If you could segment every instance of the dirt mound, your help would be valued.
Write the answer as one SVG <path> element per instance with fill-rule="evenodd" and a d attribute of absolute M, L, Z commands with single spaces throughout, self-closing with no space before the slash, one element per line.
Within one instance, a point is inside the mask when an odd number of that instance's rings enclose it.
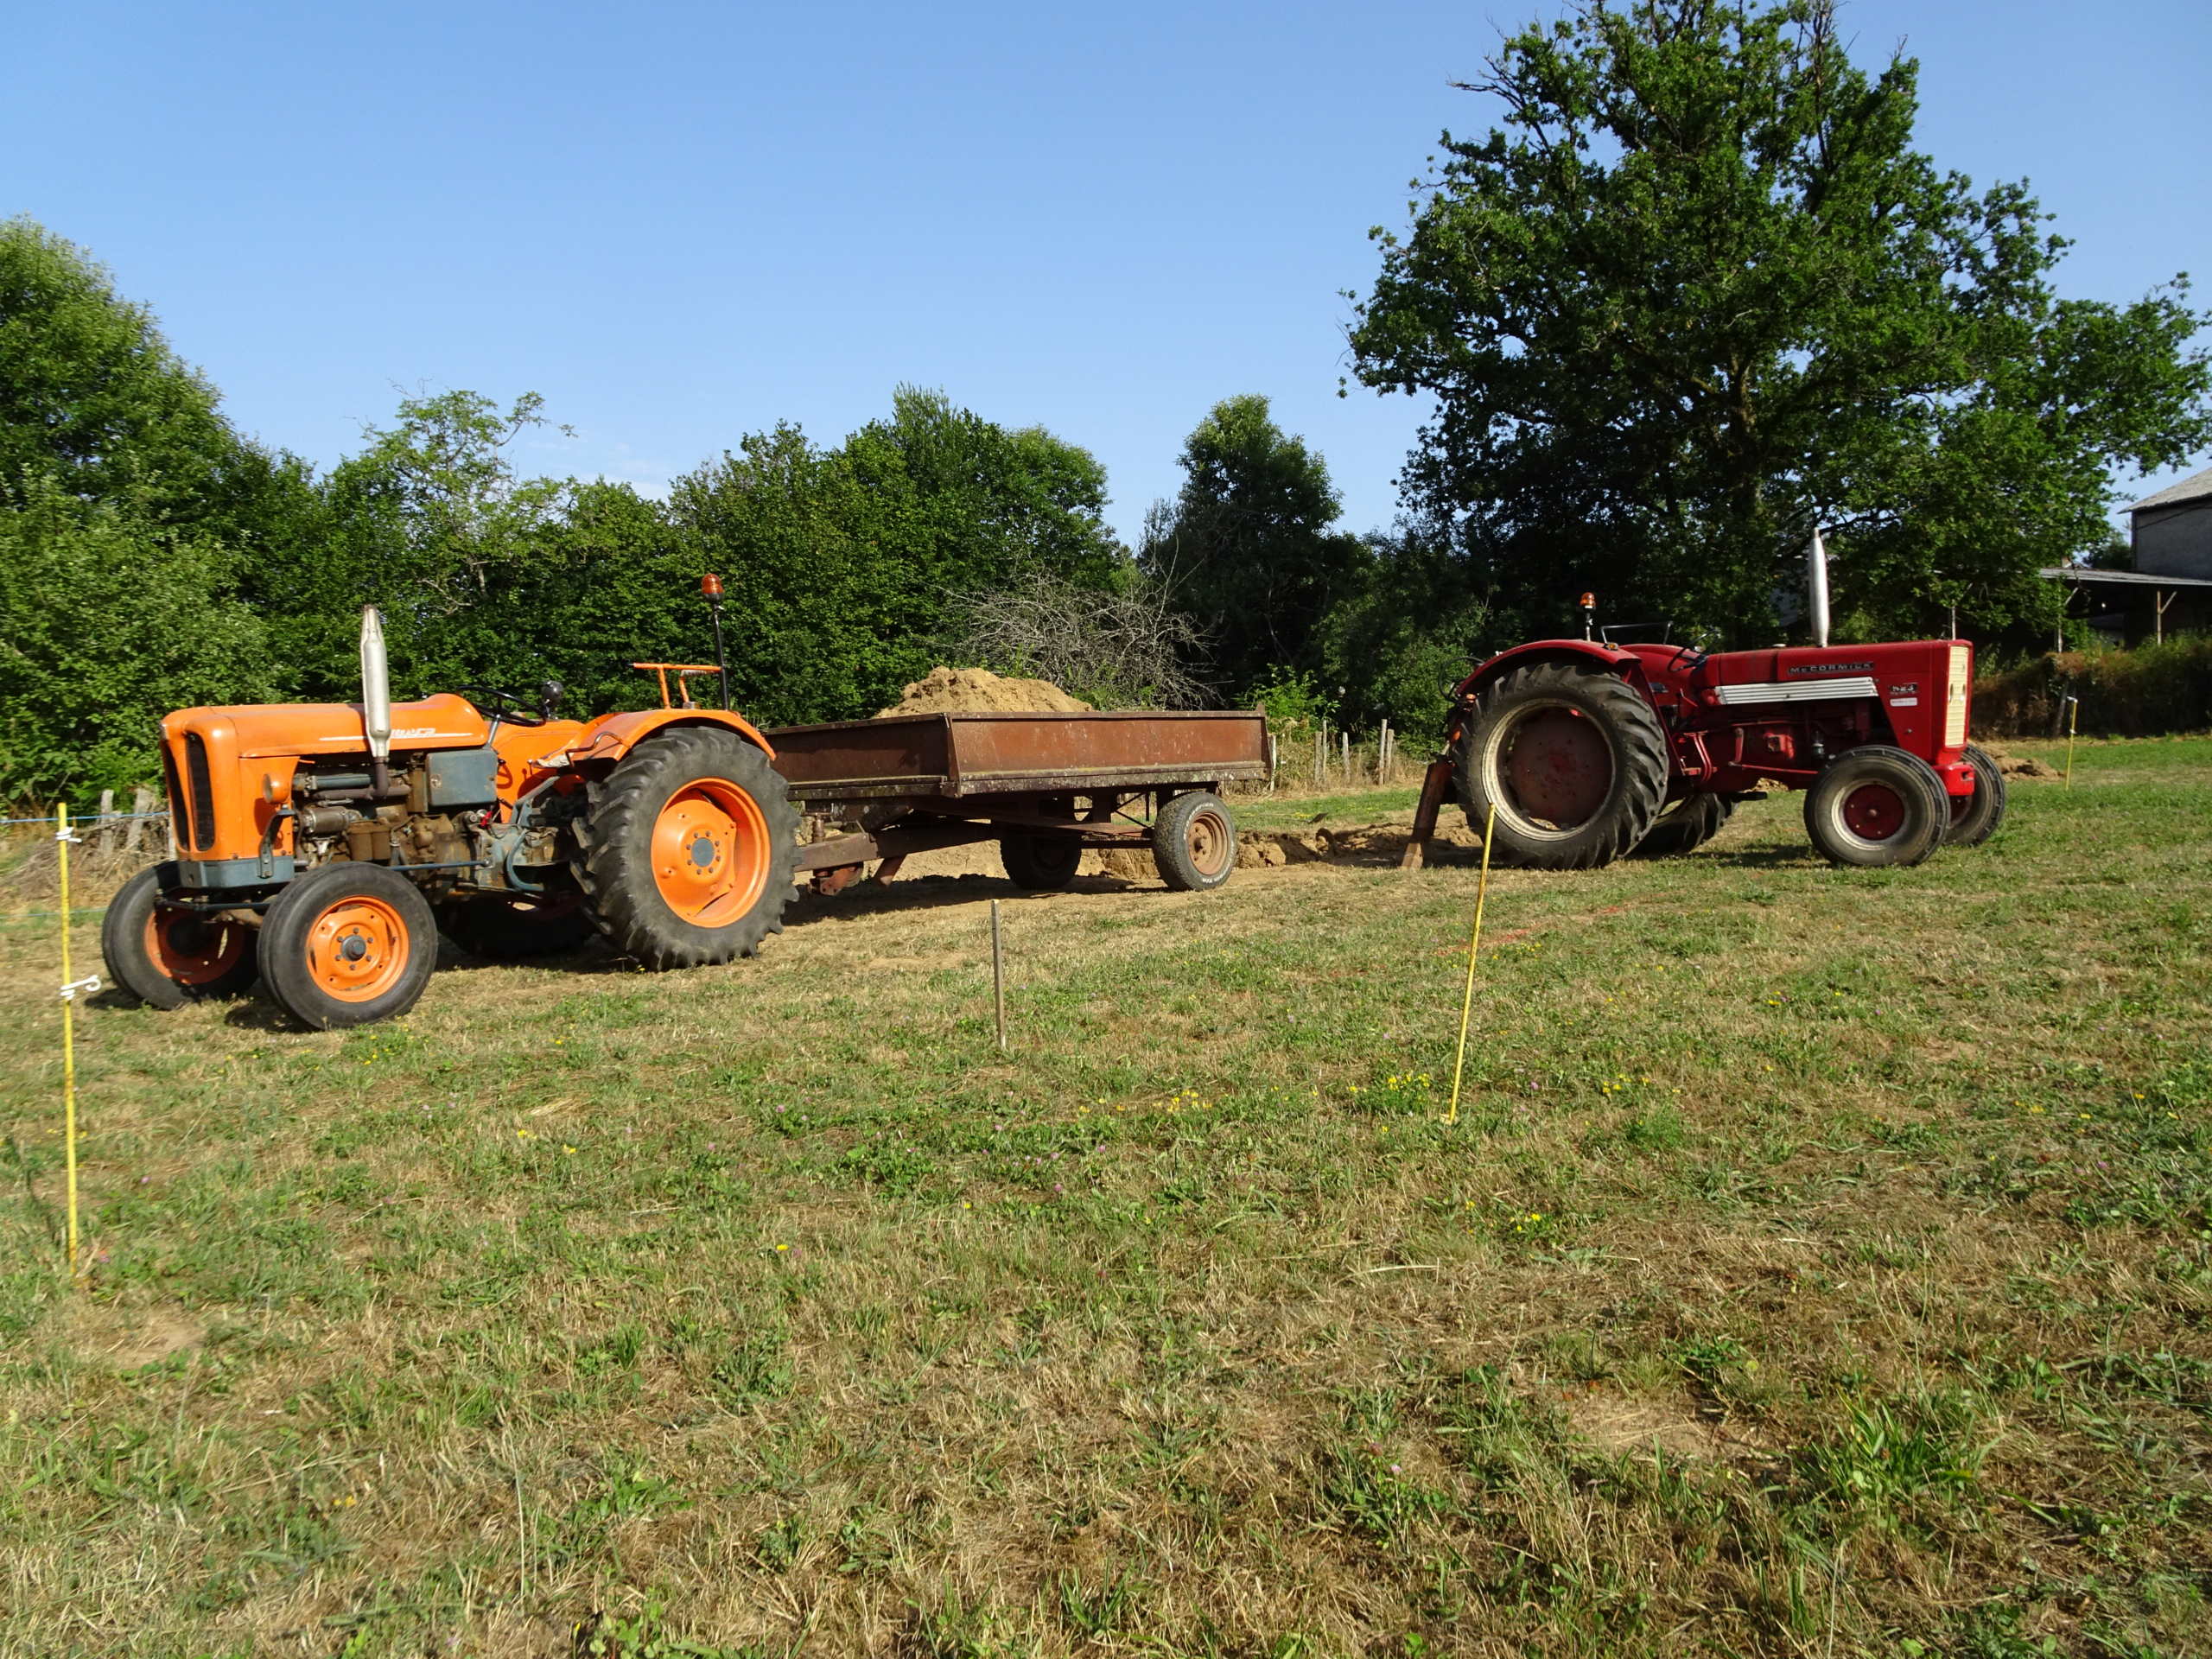
<path fill-rule="evenodd" d="M 1990 757 L 1996 762 L 2002 775 L 2007 778 L 2055 779 L 2063 775 L 2059 770 L 2036 758 L 2013 755 L 1998 750 L 1989 750 Z"/>
<path fill-rule="evenodd" d="M 932 713 L 1090 712 L 1091 706 L 1043 680 L 1001 677 L 981 668 L 957 669 L 939 665 L 923 679 L 906 686 L 899 702 L 879 712 L 875 718 Z"/>

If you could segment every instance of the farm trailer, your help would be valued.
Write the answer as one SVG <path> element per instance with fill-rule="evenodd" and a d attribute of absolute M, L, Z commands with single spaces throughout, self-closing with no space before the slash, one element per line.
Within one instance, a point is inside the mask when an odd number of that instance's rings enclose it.
<path fill-rule="evenodd" d="M 1007 876 L 1032 891 L 1064 887 L 1074 878 L 1084 849 L 1148 849 L 1168 887 L 1198 892 L 1219 886 L 1236 867 L 1235 820 L 1218 793 L 1224 785 L 1266 778 L 1266 727 L 1256 711 L 1212 713 L 963 713 L 914 715 L 769 730 L 779 772 L 789 781 L 791 800 L 808 814 L 855 827 L 849 833 L 803 844 L 797 864 L 820 892 L 836 893 L 856 879 L 868 861 L 882 861 L 876 880 L 890 881 L 906 857 L 931 849 L 996 841 Z"/>

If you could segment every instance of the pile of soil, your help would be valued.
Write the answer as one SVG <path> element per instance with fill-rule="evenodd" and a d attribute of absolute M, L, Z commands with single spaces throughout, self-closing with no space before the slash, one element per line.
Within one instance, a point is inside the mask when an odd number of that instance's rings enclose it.
<path fill-rule="evenodd" d="M 933 713 L 1091 712 L 1091 706 L 1044 680 L 1002 677 L 980 668 L 957 669 L 939 665 L 923 679 L 906 686 L 899 702 L 879 712 L 875 718 Z"/>
<path fill-rule="evenodd" d="M 1998 765 L 2000 773 L 2006 778 L 2056 779 L 2063 775 L 2059 770 L 2039 760 L 2031 757 L 2012 755 L 1999 750 L 1991 749 L 1987 751 Z"/>
<path fill-rule="evenodd" d="M 1001 677 L 984 669 L 938 666 L 921 680 L 905 686 L 899 702 L 880 710 L 874 718 L 938 713 L 1090 712 L 1091 706 L 1044 680 Z M 997 844 L 982 842 L 912 855 L 902 867 L 901 880 L 923 877 L 998 876 L 1003 873 Z M 1077 869 L 1080 875 L 1098 874 L 1096 856 L 1087 852 Z"/>

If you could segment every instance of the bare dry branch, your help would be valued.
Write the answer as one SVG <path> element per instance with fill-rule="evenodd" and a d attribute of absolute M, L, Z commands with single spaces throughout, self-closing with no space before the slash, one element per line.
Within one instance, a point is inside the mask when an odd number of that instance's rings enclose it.
<path fill-rule="evenodd" d="M 1125 592 L 1103 592 L 1076 587 L 1048 574 L 1038 573 L 1010 588 L 955 596 L 956 643 L 964 656 L 1010 671 L 1045 678 L 1102 708 L 1197 708 L 1211 702 L 1211 689 L 1202 675 L 1207 642 L 1204 632 L 1191 617 L 1171 604 L 1165 585 L 1141 578 Z"/>

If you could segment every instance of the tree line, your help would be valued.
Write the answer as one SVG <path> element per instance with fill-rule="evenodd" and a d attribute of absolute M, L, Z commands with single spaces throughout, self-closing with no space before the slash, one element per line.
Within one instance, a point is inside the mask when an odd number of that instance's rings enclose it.
<path fill-rule="evenodd" d="M 410 397 L 327 472 L 238 433 L 213 389 L 86 251 L 27 219 L 0 224 L 0 799 L 47 798 L 144 780 L 158 715 L 192 702 L 352 698 L 359 607 L 383 607 L 399 689 L 567 687 L 571 709 L 639 706 L 651 689 L 626 663 L 702 656 L 701 573 L 724 576 L 734 692 L 766 724 L 862 716 L 949 657 L 1058 678 L 1110 703 L 1251 702 L 1420 731 L 1439 715 L 1440 686 L 1488 650 L 1575 626 L 1574 595 L 1595 589 L 1610 616 L 1719 647 L 1783 638 L 1812 527 L 1827 531 L 1842 639 L 1961 631 L 1993 647 L 2039 648 L 2059 615 L 2042 567 L 2110 555 L 2113 472 L 2176 466 L 2212 442 L 2212 378 L 2183 277 L 2127 305 L 2057 298 L 2051 278 L 2067 245 L 2023 183 L 1979 189 L 1912 148 L 1917 67 L 1900 53 L 1871 74 L 1850 61 L 1827 0 L 1585 2 L 1508 37 L 1467 88 L 1505 112 L 1481 138 L 1445 137 L 1399 231 L 1377 227 L 1378 275 L 1352 303 L 1346 384 L 1425 398 L 1428 415 L 1401 475 L 1398 522 L 1355 534 L 1322 456 L 1278 424 L 1262 396 L 1225 398 L 1186 437 L 1178 495 L 1151 508 L 1133 548 L 1105 524 L 1106 473 L 1085 448 L 1042 429 L 1006 426 L 916 387 L 835 445 L 784 424 L 746 435 L 653 497 L 617 481 L 524 475 L 517 442 L 550 418 L 539 401 L 457 391 Z"/>

